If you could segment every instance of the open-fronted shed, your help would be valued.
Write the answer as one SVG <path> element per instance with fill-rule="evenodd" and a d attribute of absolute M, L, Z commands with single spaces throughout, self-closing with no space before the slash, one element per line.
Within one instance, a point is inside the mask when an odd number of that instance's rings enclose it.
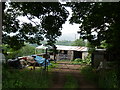
<path fill-rule="evenodd" d="M 57 60 L 65 59 L 72 60 L 78 58 L 85 59 L 85 58 L 88 54 L 88 48 L 87 47 L 73 46 L 66 46 L 60 45 L 56 45 L 58 52 L 57 56 Z"/>
<path fill-rule="evenodd" d="M 78 58 L 85 59 L 85 58 L 88 54 L 88 48 L 87 47 L 79 46 L 68 46 L 60 45 L 56 45 L 56 49 L 58 53 L 57 52 L 56 59 L 58 60 L 62 60 L 62 59 L 66 60 L 64 59 L 71 60 Z M 46 49 L 46 47 L 44 47 L 43 45 L 41 46 L 36 47 L 36 49 Z M 52 57 L 52 56 L 51 55 L 51 57 Z"/>

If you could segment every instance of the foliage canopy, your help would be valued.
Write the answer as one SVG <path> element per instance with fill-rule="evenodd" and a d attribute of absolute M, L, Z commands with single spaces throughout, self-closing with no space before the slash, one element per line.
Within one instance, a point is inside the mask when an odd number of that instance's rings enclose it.
<path fill-rule="evenodd" d="M 35 43 L 40 44 L 41 41 L 44 40 L 44 35 L 48 41 L 48 45 L 49 44 L 55 43 L 57 37 L 61 35 L 62 24 L 65 23 L 65 22 L 67 18 L 69 13 L 68 12 L 59 2 L 24 2 L 11 2 L 10 1 L 9 6 L 7 4 L 3 3 L 3 28 L 2 34 L 3 32 L 3 40 L 2 38 L 3 44 L 7 44 L 12 48 L 16 50 L 17 49 L 21 48 L 24 44 L 24 42 Z M 24 22 L 21 24 L 18 18 L 18 16 L 26 16 L 31 22 L 28 23 Z M 40 22 L 38 23 L 34 22 L 34 20 L 32 20 L 36 18 L 40 20 Z M 11 35 L 9 34 L 13 33 L 16 34 L 11 36 Z M 5 11 L 5 4 L 7 8 Z M 34 23 L 35 25 L 31 24 Z"/>
<path fill-rule="evenodd" d="M 71 18 L 70 21 L 71 23 L 75 23 L 80 24 L 80 29 L 79 33 L 80 33 L 82 38 L 84 39 L 88 39 L 93 45 L 98 46 L 101 44 L 101 41 L 106 40 L 106 43 L 114 45 L 119 38 L 120 38 L 119 25 L 120 19 L 119 21 L 120 11 L 120 3 L 68 3 L 68 4 L 72 9 L 73 13 Z M 98 34 L 93 34 L 93 32 L 95 32 Z"/>
<path fill-rule="evenodd" d="M 85 46 L 86 43 L 84 43 L 86 42 L 82 40 L 84 39 L 76 39 L 72 44 L 72 46 Z"/>
<path fill-rule="evenodd" d="M 108 59 L 113 61 L 117 61 L 117 79 L 119 83 L 118 85 L 120 88 L 120 72 L 119 74 L 120 66 L 120 56 L 119 58 L 120 52 L 120 41 L 119 43 L 120 35 L 120 18 L 119 20 L 120 14 L 120 2 L 115 3 L 117 2 L 111 3 L 112 2 L 102 3 L 98 2 L 94 3 L 78 3 L 76 2 L 72 3 L 68 3 L 68 7 L 69 6 L 71 7 L 73 12 L 72 16 L 70 20 L 71 23 L 75 23 L 80 24 L 80 29 L 79 33 L 81 34 L 81 38 L 86 39 L 90 42 L 93 47 L 97 47 L 101 46 L 101 43 L 103 46 L 103 42 L 107 44 L 105 45 L 107 49 L 107 55 L 106 55 Z M 96 34 L 96 35 L 94 34 L 95 32 Z"/>
<path fill-rule="evenodd" d="M 120 36 L 120 27 L 119 29 L 120 23 L 120 18 L 119 20 L 120 12 L 120 2 L 118 3 L 110 3 L 112 2 L 106 3 L 102 3 L 98 2 L 94 3 L 87 2 L 89 3 L 82 3 L 74 2 L 72 3 L 67 3 L 72 9 L 73 13 L 71 19 L 70 18 L 70 23 L 75 23 L 80 24 L 80 31 L 79 31 L 81 38 L 86 39 L 95 47 L 95 46 L 99 47 L 103 42 L 107 44 L 107 48 L 112 55 L 114 56 L 114 60 L 119 60 L 120 58 L 116 56 L 119 54 L 120 54 L 120 50 L 119 52 L 120 47 L 119 42 L 118 43 Z"/>

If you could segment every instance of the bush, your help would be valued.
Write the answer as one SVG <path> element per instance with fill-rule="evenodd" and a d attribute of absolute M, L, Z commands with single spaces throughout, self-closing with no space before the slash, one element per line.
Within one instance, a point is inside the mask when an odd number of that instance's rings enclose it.
<path fill-rule="evenodd" d="M 77 58 L 73 61 L 78 62 L 83 62 L 83 60 L 79 58 Z"/>
<path fill-rule="evenodd" d="M 77 65 L 82 64 L 82 62 L 83 60 L 79 58 L 74 59 L 76 60 L 72 60 L 71 64 Z"/>
<path fill-rule="evenodd" d="M 91 62 L 91 55 L 89 54 L 84 60 L 80 58 L 76 58 L 75 60 L 72 60 L 72 64 L 85 64 L 89 65 Z"/>
<path fill-rule="evenodd" d="M 15 58 L 20 56 L 24 56 L 31 55 L 35 54 L 35 47 L 31 46 L 27 44 L 25 44 L 27 45 L 23 47 L 19 50 L 15 51 L 11 50 L 11 54 L 10 52 L 9 55 L 7 57 L 8 59 Z"/>
<path fill-rule="evenodd" d="M 91 54 L 90 54 L 85 58 L 84 62 L 89 65 L 91 64 Z"/>

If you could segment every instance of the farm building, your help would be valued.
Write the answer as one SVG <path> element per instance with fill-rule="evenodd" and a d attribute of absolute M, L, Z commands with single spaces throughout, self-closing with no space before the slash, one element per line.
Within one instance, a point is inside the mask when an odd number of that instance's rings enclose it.
<path fill-rule="evenodd" d="M 114 57 L 115 55 L 111 53 L 113 52 L 108 52 L 106 49 L 96 49 L 92 54 L 91 61 L 92 59 L 92 66 L 96 68 L 102 67 L 100 68 L 109 68 L 114 66 L 110 66 L 109 67 L 110 63 L 116 63 L 114 61 Z"/>
<path fill-rule="evenodd" d="M 71 60 L 78 58 L 85 59 L 85 58 L 88 54 L 88 48 L 87 47 L 73 46 L 66 46 L 60 45 L 56 45 L 57 54 L 56 55 L 56 60 L 61 60 L 63 59 L 66 60 L 64 59 Z M 42 46 L 44 45 L 36 47 L 36 49 L 47 49 L 44 47 Z M 53 55 L 50 55 L 51 58 L 53 58 Z"/>
<path fill-rule="evenodd" d="M 100 64 L 100 62 L 102 62 L 106 61 L 106 49 L 96 49 L 92 54 L 92 66 L 97 68 Z"/>
<path fill-rule="evenodd" d="M 56 45 L 58 52 L 57 56 L 57 60 L 65 59 L 70 60 L 72 60 L 78 58 L 85 59 L 85 58 L 88 54 L 88 48 L 87 47 L 73 46 L 66 46 L 60 45 Z"/>

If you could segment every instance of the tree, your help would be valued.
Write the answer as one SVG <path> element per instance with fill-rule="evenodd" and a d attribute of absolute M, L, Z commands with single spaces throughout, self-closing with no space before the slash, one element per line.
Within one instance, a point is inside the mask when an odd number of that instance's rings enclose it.
<path fill-rule="evenodd" d="M 28 44 L 24 44 L 26 45 L 21 48 L 21 49 L 14 51 L 11 49 L 12 50 L 8 49 L 9 51 L 9 53 L 6 57 L 10 59 L 13 58 L 24 56 L 31 55 L 35 54 L 35 47 Z"/>
<path fill-rule="evenodd" d="M 85 44 L 85 40 L 84 42 L 83 39 L 79 39 L 75 40 L 72 44 L 72 46 L 85 46 L 86 42 Z"/>
<path fill-rule="evenodd" d="M 66 20 L 68 16 L 68 11 L 58 2 L 25 2 L 27 3 L 19 2 L 10 2 L 9 5 L 8 9 L 5 10 L 5 3 L 3 3 L 3 9 L 2 7 L 3 15 L 3 29 L 2 33 L 3 33 L 2 37 L 3 44 L 8 44 L 8 46 L 16 50 L 19 49 L 24 46 L 24 42 L 35 43 L 40 44 L 40 42 L 44 40 L 44 35 L 48 41 L 48 44 L 52 44 L 55 43 L 57 37 L 61 35 L 62 24 L 65 23 Z M 18 20 L 18 16 L 25 16 L 32 22 L 28 23 L 23 22 L 25 23 L 20 24 L 20 21 Z M 40 19 L 40 23 L 37 23 L 32 20 L 35 18 L 36 18 Z M 9 34 L 13 33 L 16 34 L 12 36 Z M 34 23 L 35 25 L 31 24 Z M 7 4 L 6 5 L 7 7 Z"/>
<path fill-rule="evenodd" d="M 61 45 L 70 46 L 73 42 L 74 41 L 63 40 L 62 41 L 58 41 L 57 40 L 56 45 Z"/>
<path fill-rule="evenodd" d="M 120 47 L 119 44 L 120 32 L 119 33 L 120 28 L 119 27 L 120 19 L 119 21 L 120 11 L 120 3 L 68 3 L 68 4 L 72 9 L 73 13 L 71 19 L 70 18 L 70 23 L 75 23 L 80 24 L 80 31 L 79 31 L 81 38 L 86 39 L 94 46 L 99 47 L 102 43 L 103 41 L 108 44 L 107 47 L 110 51 L 110 49 L 114 50 L 113 49 L 118 51 Z M 118 58 L 117 56 L 116 58 Z"/>
<path fill-rule="evenodd" d="M 95 47 L 99 47 L 102 43 L 104 41 L 107 45 L 107 51 L 109 54 L 111 60 L 119 62 L 117 64 L 118 67 L 116 68 L 119 72 L 120 69 L 120 56 L 119 58 L 120 50 L 120 41 L 119 43 L 120 35 L 120 18 L 119 20 L 120 14 L 120 2 L 116 3 L 112 3 L 110 2 L 108 3 L 68 3 L 68 7 L 69 6 L 71 7 L 73 12 L 72 16 L 70 20 L 71 23 L 75 23 L 80 24 L 80 29 L 79 33 L 81 34 L 81 38 L 86 39 Z M 117 75 L 119 80 L 120 80 L 120 75 L 119 73 Z M 97 34 L 95 36 L 93 33 L 93 32 Z M 117 86 L 120 86 L 120 81 L 119 82 L 119 85 Z"/>

